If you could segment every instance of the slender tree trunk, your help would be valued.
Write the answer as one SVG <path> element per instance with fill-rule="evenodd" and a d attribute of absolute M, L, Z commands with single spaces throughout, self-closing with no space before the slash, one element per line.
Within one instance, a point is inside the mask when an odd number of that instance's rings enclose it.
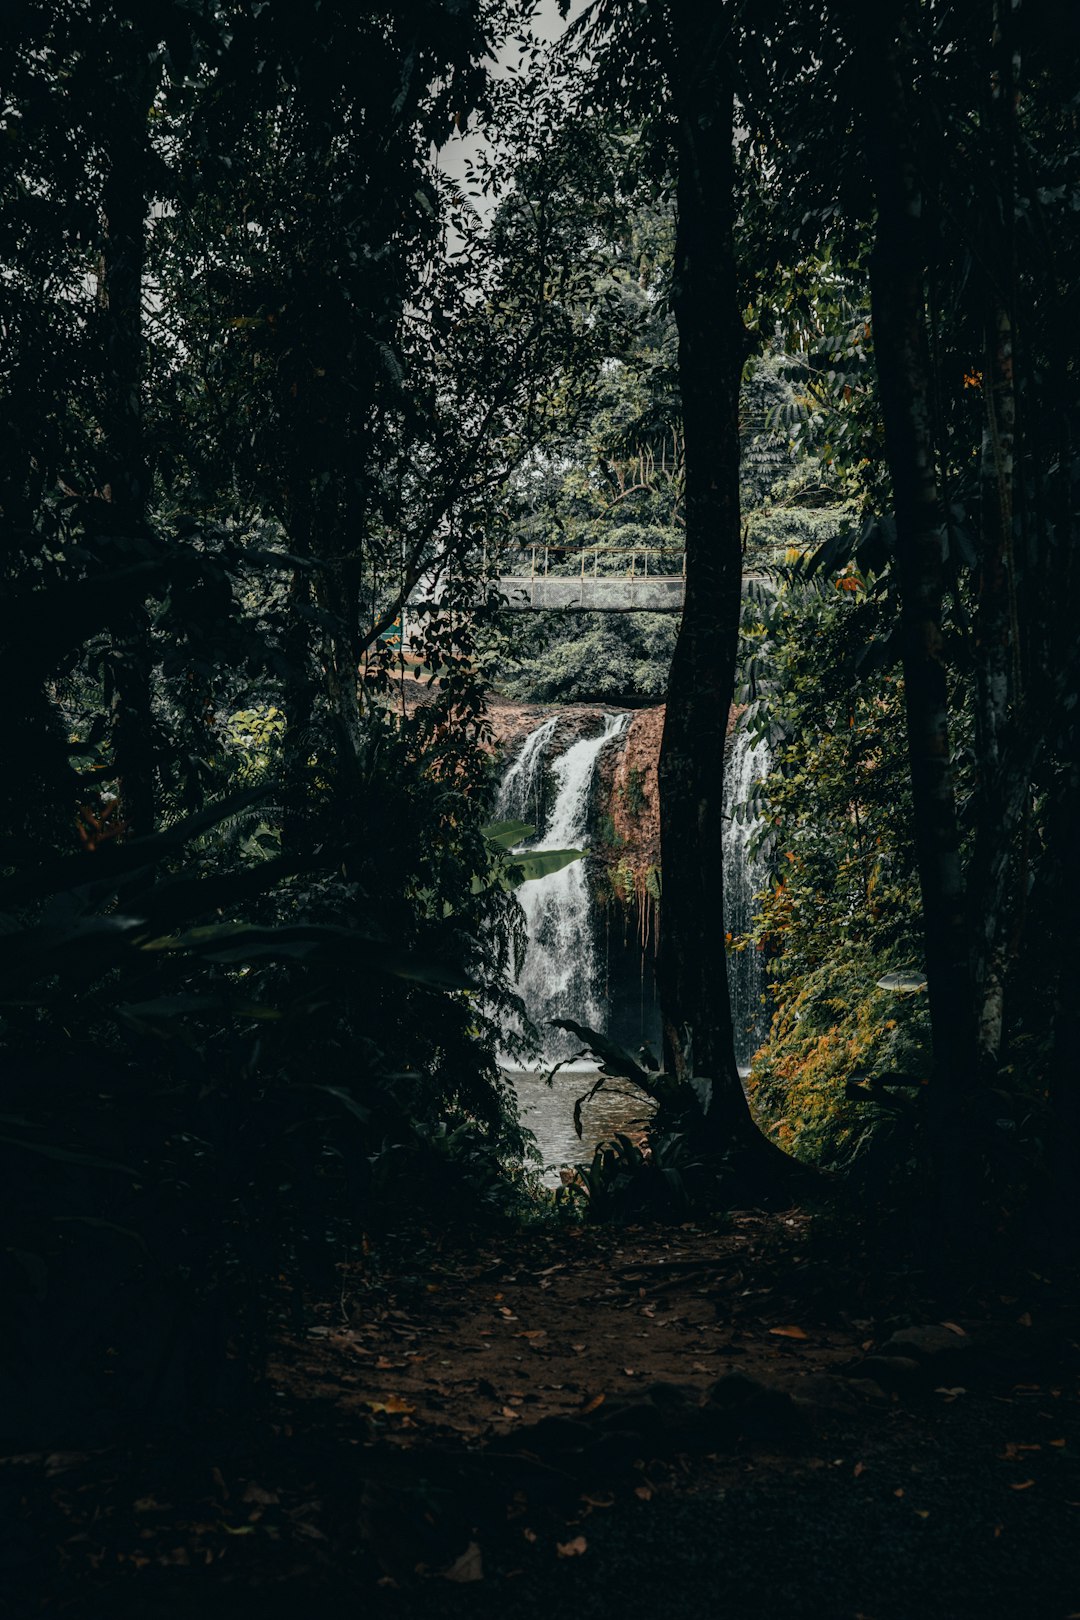
<path fill-rule="evenodd" d="M 1009 913 L 1019 905 L 1015 826 L 1029 796 L 1035 726 L 1022 735 L 1016 723 L 1022 698 L 1017 586 L 1017 549 L 1014 543 L 1017 419 L 1015 312 L 1015 86 L 1017 66 L 1012 27 L 1019 0 L 992 0 L 988 16 L 993 32 L 993 66 L 986 125 L 996 176 L 997 212 L 989 217 L 983 257 L 987 275 L 983 379 L 986 414 L 981 457 L 980 559 L 975 579 L 975 735 L 979 774 L 978 817 L 968 887 L 971 912 L 971 970 L 980 1065 L 986 1082 L 991 1082 L 999 1065 L 1003 1032 L 1005 984 L 1013 933 Z"/>
<path fill-rule="evenodd" d="M 685 604 L 670 673 L 659 767 L 662 868 L 659 968 L 666 1069 L 685 1078 L 691 1072 L 713 1082 L 707 1121 L 712 1144 L 721 1148 L 760 1140 L 752 1122 L 735 1059 L 725 948 L 722 846 L 725 742 L 733 692 L 741 604 L 742 550 L 739 495 L 739 389 L 748 347 L 738 308 L 734 248 L 733 73 L 730 52 L 731 11 L 682 1 L 657 11 L 669 58 L 678 133 L 677 223 L 674 282 L 686 466 Z"/>
<path fill-rule="evenodd" d="M 898 571 L 901 594 L 901 635 L 916 846 L 923 908 L 934 1053 L 931 1117 L 941 1177 L 952 1176 L 952 1162 L 961 1149 L 966 1102 L 977 1079 L 966 901 L 955 801 L 942 621 L 945 535 L 930 408 L 933 391 L 925 306 L 924 198 L 913 137 L 913 110 L 907 103 L 893 34 L 878 12 L 852 0 L 853 30 L 861 48 L 868 160 L 879 212 L 871 262 L 873 337 L 896 510 Z"/>
<path fill-rule="evenodd" d="M 103 336 L 105 462 L 102 483 L 111 506 L 110 528 L 119 540 L 136 542 L 145 538 L 149 477 L 146 463 L 141 395 L 144 369 L 142 302 L 147 202 L 148 116 L 154 89 L 146 45 L 137 28 L 129 27 L 120 30 L 116 51 L 117 91 L 110 131 L 109 169 L 103 195 L 105 230 L 100 289 Z M 149 620 L 141 608 L 110 647 L 106 662 L 112 755 L 118 779 L 125 836 L 150 834 L 156 819 Z"/>

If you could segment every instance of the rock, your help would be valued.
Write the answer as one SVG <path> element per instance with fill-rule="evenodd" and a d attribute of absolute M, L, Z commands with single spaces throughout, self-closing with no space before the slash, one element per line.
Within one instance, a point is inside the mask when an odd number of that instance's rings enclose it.
<path fill-rule="evenodd" d="M 707 1394 L 707 1405 L 715 1407 L 726 1408 L 746 1403 L 767 1390 L 767 1386 L 741 1371 L 732 1371 L 725 1374 L 711 1385 Z"/>
<path fill-rule="evenodd" d="M 880 1383 L 869 1377 L 853 1377 L 846 1381 L 848 1389 L 862 1399 L 874 1403 L 888 1403 L 889 1398 Z"/>
<path fill-rule="evenodd" d="M 929 1381 L 926 1365 L 908 1356 L 875 1354 L 866 1357 L 857 1367 L 858 1381 L 874 1382 L 885 1391 L 912 1389 L 925 1386 Z"/>
<path fill-rule="evenodd" d="M 947 1358 L 951 1360 L 967 1354 L 972 1346 L 970 1338 L 940 1324 L 913 1324 L 896 1332 L 879 1348 L 879 1355 L 887 1357 L 906 1357 L 922 1362 Z"/>
<path fill-rule="evenodd" d="M 811 1374 L 800 1380 L 792 1387 L 791 1393 L 798 1406 L 829 1413 L 851 1411 L 856 1405 L 856 1392 L 852 1390 L 851 1383 L 823 1373 Z"/>
<path fill-rule="evenodd" d="M 764 1444 L 786 1447 L 800 1445 L 810 1431 L 806 1413 L 787 1392 L 767 1386 L 742 1373 L 732 1372 L 719 1379 L 710 1389 L 707 1401 L 700 1414 L 702 1431 L 712 1445 L 725 1445 L 741 1438 Z"/>
<path fill-rule="evenodd" d="M 691 1386 L 684 1386 L 665 1381 L 656 1381 L 648 1386 L 644 1392 L 645 1398 L 660 1410 L 673 1414 L 683 1415 L 689 1408 L 699 1405 L 698 1391 Z"/>
<path fill-rule="evenodd" d="M 583 1453 L 580 1462 L 579 1476 L 584 1480 L 606 1481 L 623 1473 L 642 1457 L 643 1446 L 641 1436 L 629 1430 L 613 1430 L 597 1436 Z"/>
<path fill-rule="evenodd" d="M 593 1431 L 585 1424 L 570 1418 L 554 1415 L 539 1420 L 533 1424 L 522 1427 L 501 1438 L 501 1445 L 496 1449 L 511 1449 L 515 1451 L 528 1451 L 539 1457 L 558 1455 L 579 1450 L 593 1440 Z"/>
<path fill-rule="evenodd" d="M 671 1426 L 672 1414 L 659 1406 L 647 1401 L 617 1406 L 597 1414 L 597 1426 L 602 1432 L 617 1431 L 629 1431 L 639 1436 L 639 1443 L 654 1449 L 662 1446 L 665 1434 Z M 686 1408 L 676 1408 L 674 1416 L 676 1422 L 681 1421 Z"/>

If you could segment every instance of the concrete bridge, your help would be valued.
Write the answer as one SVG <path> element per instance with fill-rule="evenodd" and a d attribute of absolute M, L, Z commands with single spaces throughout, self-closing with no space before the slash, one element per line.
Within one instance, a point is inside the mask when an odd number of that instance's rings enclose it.
<path fill-rule="evenodd" d="M 504 610 L 513 612 L 572 611 L 680 613 L 684 603 L 685 581 L 682 576 L 654 575 L 584 575 L 572 576 L 545 574 L 533 576 L 506 576 L 499 580 L 499 590 L 507 599 Z"/>
<path fill-rule="evenodd" d="M 682 613 L 685 596 L 685 576 L 664 571 L 671 566 L 672 552 L 645 547 L 623 548 L 596 546 L 574 554 L 579 570 L 573 573 L 550 572 L 552 560 L 566 560 L 562 548 L 534 546 L 532 551 L 530 572 L 504 574 L 488 588 L 503 599 L 500 611 L 526 613 L 554 611 L 575 611 L 617 613 Z M 437 596 L 428 598 L 422 586 L 405 611 L 409 619 L 437 608 Z M 599 573 L 601 556 L 606 568 L 615 560 L 625 561 L 625 571 Z M 745 573 L 742 585 L 767 578 L 759 573 Z"/>

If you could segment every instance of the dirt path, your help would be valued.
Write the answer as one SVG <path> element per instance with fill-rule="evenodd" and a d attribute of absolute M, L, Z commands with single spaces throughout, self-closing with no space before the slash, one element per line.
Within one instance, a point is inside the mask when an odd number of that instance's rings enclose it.
<path fill-rule="evenodd" d="M 864 1620 L 914 1620 L 914 1616 L 1068 1616 L 1080 1613 L 1080 1571 L 1072 1552 L 1080 1527 L 1080 1400 L 1075 1321 L 1033 1277 L 1028 1296 L 972 1302 L 940 1319 L 914 1302 L 902 1280 L 840 1274 L 802 1216 L 735 1216 L 724 1229 L 575 1230 L 521 1236 L 464 1256 L 431 1251 L 391 1287 L 359 1268 L 342 1271 L 340 1297 L 321 1306 L 304 1336 L 283 1340 L 273 1367 L 272 1416 L 130 1452 L 9 1460 L 0 1477 L 15 1493 L 5 1568 L 24 1581 L 18 1614 L 229 1615 L 293 1616 L 316 1599 L 322 1614 L 409 1616 L 597 1615 L 862 1616 Z"/>

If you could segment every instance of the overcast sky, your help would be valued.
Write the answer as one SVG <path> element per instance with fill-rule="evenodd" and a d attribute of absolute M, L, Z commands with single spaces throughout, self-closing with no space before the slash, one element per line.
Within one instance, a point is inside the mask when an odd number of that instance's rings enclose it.
<path fill-rule="evenodd" d="M 553 41 L 559 38 L 569 24 L 585 10 L 591 0 L 572 0 L 566 21 L 560 17 L 557 0 L 538 0 L 533 18 L 532 29 L 537 38 L 544 41 Z M 437 166 L 454 179 L 464 182 L 468 164 L 483 147 L 483 137 L 470 133 L 463 136 L 454 136 L 437 154 Z M 510 40 L 499 54 L 495 72 L 504 71 L 518 61 L 518 47 Z M 485 214 L 493 204 L 493 199 L 484 204 L 475 199 Z"/>

